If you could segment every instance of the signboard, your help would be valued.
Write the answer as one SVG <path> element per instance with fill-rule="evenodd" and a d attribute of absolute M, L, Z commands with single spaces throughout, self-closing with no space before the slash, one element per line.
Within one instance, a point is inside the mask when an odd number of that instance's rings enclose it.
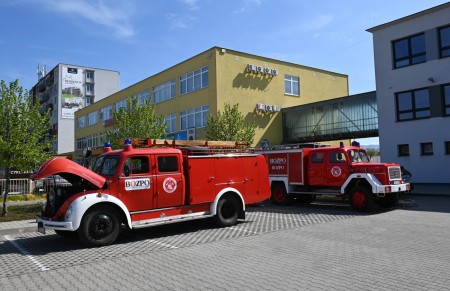
<path fill-rule="evenodd" d="M 197 139 L 195 137 L 195 128 L 188 128 L 187 131 L 187 140 L 193 140 Z"/>
<path fill-rule="evenodd" d="M 82 70 L 77 68 L 67 67 L 62 67 L 62 79 L 61 90 L 62 88 L 61 97 L 61 106 L 62 110 L 61 114 L 61 118 L 66 119 L 74 119 L 74 114 L 76 110 L 82 109 L 85 105 L 85 101 L 83 91 L 83 77 Z"/>

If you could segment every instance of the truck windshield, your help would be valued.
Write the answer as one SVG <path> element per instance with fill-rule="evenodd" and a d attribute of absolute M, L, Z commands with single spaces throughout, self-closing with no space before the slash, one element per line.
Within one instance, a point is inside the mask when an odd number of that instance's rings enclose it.
<path fill-rule="evenodd" d="M 102 175 L 113 175 L 116 173 L 117 167 L 120 161 L 120 156 L 100 156 L 96 161 L 95 166 L 94 164 L 93 171 L 96 173 Z"/>
<path fill-rule="evenodd" d="M 351 158 L 353 163 L 354 162 L 370 162 L 370 160 L 365 150 L 348 150 L 348 154 Z"/>

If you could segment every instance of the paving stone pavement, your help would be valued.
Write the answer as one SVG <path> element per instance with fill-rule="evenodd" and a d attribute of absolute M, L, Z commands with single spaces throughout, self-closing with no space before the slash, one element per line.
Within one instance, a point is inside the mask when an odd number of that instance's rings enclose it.
<path fill-rule="evenodd" d="M 177 248 L 163 248 L 158 251 L 143 253 L 119 254 L 115 257 L 58 268 L 47 271 L 31 272 L 16 276 L 0 277 L 0 289 L 9 290 L 202 290 L 447 290 L 450 285 L 450 253 L 447 248 L 450 237 L 450 199 L 446 197 L 416 197 L 417 206 L 404 209 L 397 209 L 368 215 L 354 216 L 256 234 L 182 246 Z M 65 252 L 56 250 L 52 253 L 36 253 L 35 259 L 50 255 L 63 260 Z M 9 253 L 20 253 L 11 246 L 11 242 L 2 241 L 0 248 L 10 248 Z M 86 252 L 112 250 L 107 247 L 103 250 L 85 249 Z M 39 243 L 38 239 L 29 242 Z"/>

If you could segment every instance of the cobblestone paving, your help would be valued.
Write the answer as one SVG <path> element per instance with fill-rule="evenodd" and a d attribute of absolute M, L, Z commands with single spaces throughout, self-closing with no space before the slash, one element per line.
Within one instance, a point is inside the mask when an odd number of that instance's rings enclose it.
<path fill-rule="evenodd" d="M 46 236 L 36 232 L 4 236 L 4 240 L 0 246 L 0 270 L 4 270 L 0 275 L 0 277 L 18 275 L 31 272 L 52 270 L 60 268 L 81 265 L 116 258 L 144 254 L 164 250 L 182 248 L 194 245 L 235 238 L 300 227 L 312 224 L 323 223 L 335 220 L 350 218 L 360 214 L 354 212 L 342 205 L 328 206 L 311 205 L 310 207 L 248 207 L 246 215 L 246 220 L 232 227 L 224 228 L 215 228 L 213 223 L 207 220 L 201 220 L 130 231 L 125 231 L 114 245 L 94 249 L 82 248 L 76 240 L 61 237 L 50 231 Z"/>
<path fill-rule="evenodd" d="M 336 205 L 280 207 L 253 207 L 249 209 L 246 221 L 230 228 L 215 228 L 207 221 L 198 221 L 123 233 L 115 245 L 94 249 L 82 248 L 74 241 L 61 238 L 53 234 L 43 235 L 32 233 L 2 237 L 0 243 L 0 289 L 13 290 L 244 290 L 447 290 L 450 285 L 450 255 L 448 251 L 450 212 L 450 198 L 426 198 L 416 207 L 409 209 L 397 209 L 363 215 L 353 212 L 347 206 Z M 427 207 L 421 208 L 421 203 L 427 203 Z"/>

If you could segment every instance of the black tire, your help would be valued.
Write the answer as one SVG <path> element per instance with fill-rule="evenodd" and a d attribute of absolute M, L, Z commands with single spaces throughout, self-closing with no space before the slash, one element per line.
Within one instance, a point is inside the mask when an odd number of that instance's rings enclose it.
<path fill-rule="evenodd" d="M 316 198 L 316 195 L 312 194 L 301 194 L 297 196 L 297 199 L 300 203 L 305 204 L 309 204 L 313 202 Z"/>
<path fill-rule="evenodd" d="M 363 212 L 367 212 L 373 209 L 373 195 L 366 187 L 360 186 L 356 186 L 352 191 L 350 195 L 350 201 L 351 205 L 355 210 Z"/>
<path fill-rule="evenodd" d="M 73 231 L 62 230 L 58 230 L 54 229 L 55 233 L 62 237 L 67 238 L 73 238 L 77 237 L 77 232 Z"/>
<path fill-rule="evenodd" d="M 389 193 L 391 194 L 387 194 L 385 197 L 379 198 L 378 204 L 382 207 L 385 208 L 390 208 L 396 206 L 397 203 L 399 199 L 399 197 L 398 193 Z"/>
<path fill-rule="evenodd" d="M 215 221 L 218 226 L 223 227 L 227 227 L 236 224 L 237 220 L 239 216 L 239 212 L 241 208 L 238 200 L 234 197 L 230 195 L 226 195 L 220 199 L 217 205 L 217 211 L 215 217 Z"/>
<path fill-rule="evenodd" d="M 288 205 L 291 203 L 291 197 L 287 192 L 285 188 L 284 184 L 278 183 L 276 183 L 272 185 L 271 190 L 271 200 L 275 205 L 279 205 L 283 206 Z"/>
<path fill-rule="evenodd" d="M 94 209 L 86 213 L 83 218 L 80 226 L 77 232 L 78 237 L 83 244 L 88 247 L 94 247 L 110 245 L 117 239 L 120 231 L 120 224 L 119 216 L 115 210 L 110 207 L 103 206 Z"/>

